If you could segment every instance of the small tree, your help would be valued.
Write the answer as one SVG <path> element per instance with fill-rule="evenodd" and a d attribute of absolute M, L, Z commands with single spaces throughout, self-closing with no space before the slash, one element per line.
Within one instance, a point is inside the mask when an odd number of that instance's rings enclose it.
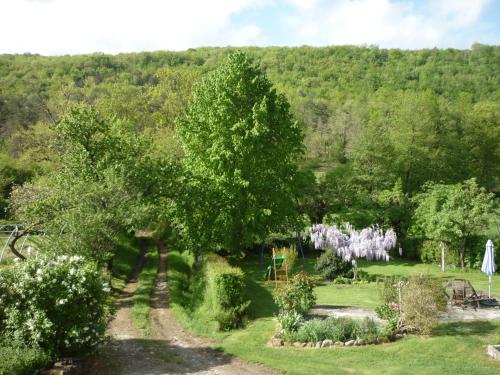
<path fill-rule="evenodd" d="M 424 192 L 414 198 L 418 205 L 414 217 L 414 230 L 421 233 L 428 238 L 438 240 L 444 244 L 453 240 L 460 243 L 460 264 L 463 269 L 467 240 L 488 224 L 489 215 L 493 212 L 494 196 L 478 186 L 474 178 L 455 185 L 428 184 Z"/>
<path fill-rule="evenodd" d="M 294 200 L 295 190 L 294 184 L 297 174 L 296 160 L 302 153 L 302 131 L 289 112 L 289 104 L 283 95 L 277 94 L 271 83 L 260 69 L 254 65 L 244 53 L 237 52 L 230 55 L 223 64 L 194 87 L 192 99 L 188 106 L 185 117 L 179 119 L 177 128 L 186 157 L 185 162 L 191 192 L 180 203 L 184 227 L 198 249 L 205 246 L 236 251 L 266 236 L 271 230 L 277 230 L 290 219 L 296 217 Z"/>
<path fill-rule="evenodd" d="M 445 251 L 449 244 L 453 239 L 453 233 L 450 221 L 443 217 L 444 212 L 443 207 L 448 198 L 451 187 L 448 185 L 438 185 L 430 184 L 424 187 L 424 192 L 416 196 L 414 200 L 418 205 L 414 214 L 414 222 L 412 228 L 412 232 L 416 234 L 420 234 L 429 239 L 440 242 L 441 252 L 441 268 L 444 273 L 445 269 Z"/>

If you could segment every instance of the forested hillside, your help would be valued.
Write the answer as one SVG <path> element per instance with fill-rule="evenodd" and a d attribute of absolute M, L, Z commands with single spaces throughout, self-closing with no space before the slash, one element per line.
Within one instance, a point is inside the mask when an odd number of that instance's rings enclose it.
<path fill-rule="evenodd" d="M 326 215 L 361 226 L 381 221 L 394 226 L 401 237 L 405 238 L 413 208 L 410 199 L 429 181 L 451 184 L 474 178 L 489 191 L 498 192 L 500 187 L 500 46 L 474 45 L 470 50 L 438 49 L 413 51 L 380 49 L 375 47 L 351 47 L 243 48 L 263 69 L 278 91 L 287 95 L 293 114 L 305 132 L 305 151 L 301 164 L 304 172 L 302 210 L 315 223 Z M 156 52 L 109 55 L 100 54 L 53 57 L 33 55 L 0 55 L 0 218 L 6 215 L 7 200 L 13 186 L 59 166 L 54 149 L 58 147 L 57 134 L 51 130 L 65 111 L 75 103 L 92 104 L 103 116 L 114 116 L 131 122 L 137 131 L 151 136 L 165 155 L 182 158 L 174 124 L 189 100 L 193 83 L 215 68 L 233 48 L 203 48 L 179 52 Z"/>

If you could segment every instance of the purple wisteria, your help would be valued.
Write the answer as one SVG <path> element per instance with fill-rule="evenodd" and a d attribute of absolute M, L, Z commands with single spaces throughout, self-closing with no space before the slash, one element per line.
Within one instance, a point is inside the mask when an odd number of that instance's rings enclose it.
<path fill-rule="evenodd" d="M 377 226 L 373 226 L 357 231 L 348 223 L 339 228 L 335 225 L 331 226 L 327 226 L 323 224 L 314 224 L 310 229 L 311 239 L 316 249 L 323 249 L 330 248 L 346 261 L 354 261 L 359 258 L 364 258 L 368 260 L 382 260 L 389 261 L 389 256 L 388 251 L 396 246 L 397 235 L 391 228 L 385 232 Z"/>

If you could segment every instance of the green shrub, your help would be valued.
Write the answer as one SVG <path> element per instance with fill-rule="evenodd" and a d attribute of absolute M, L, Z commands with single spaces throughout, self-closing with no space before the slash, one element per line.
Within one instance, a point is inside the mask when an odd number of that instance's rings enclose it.
<path fill-rule="evenodd" d="M 314 281 L 306 272 L 298 272 L 289 283 L 279 285 L 274 292 L 274 300 L 281 312 L 296 312 L 303 316 L 315 305 L 316 299 L 314 292 Z"/>
<path fill-rule="evenodd" d="M 4 344 L 0 343 L 0 375 L 32 375 L 39 369 L 47 367 L 51 364 L 51 356 L 40 349 L 32 348 L 19 348 L 8 346 L 4 346 Z"/>
<path fill-rule="evenodd" d="M 395 303 L 399 304 L 400 302 L 399 297 L 399 293 L 397 285 L 402 281 L 398 279 L 393 277 L 389 277 L 389 278 L 384 279 L 384 283 L 382 293 L 382 297 L 385 304 Z"/>
<path fill-rule="evenodd" d="M 385 303 L 375 308 L 375 313 L 376 311 L 378 317 L 382 319 L 387 320 L 387 328 L 386 326 L 387 331 L 393 333 L 397 332 L 398 328 L 398 324 L 400 319 L 400 314 L 399 305 L 394 303 L 387 304 Z"/>
<path fill-rule="evenodd" d="M 303 321 L 302 315 L 295 311 L 283 311 L 278 314 L 277 319 L 281 327 L 284 332 L 288 332 L 297 331 Z"/>
<path fill-rule="evenodd" d="M 446 310 L 447 300 L 444 287 L 441 280 L 425 275 L 415 275 L 410 278 L 407 284 L 402 289 L 401 296 L 401 316 L 402 322 L 406 330 L 428 335 L 437 324 L 437 319 L 440 313 Z"/>
<path fill-rule="evenodd" d="M 238 327 L 243 324 L 246 312 L 251 302 L 245 298 L 245 284 L 243 272 L 238 268 L 230 266 L 224 258 L 213 255 L 207 258 L 206 269 L 206 282 L 205 305 L 210 313 L 211 317 L 219 323 L 219 329 L 226 330 Z"/>
<path fill-rule="evenodd" d="M 441 245 L 439 241 L 430 240 L 426 240 L 422 242 L 420 249 L 420 258 L 423 263 L 428 263 L 441 264 Z M 458 248 L 456 244 L 448 244 L 445 253 L 445 263 L 448 265 L 458 265 L 459 261 Z"/>
<path fill-rule="evenodd" d="M 298 330 L 294 331 L 284 332 L 284 338 L 290 342 L 316 342 L 328 339 L 335 341 L 347 341 L 352 339 L 365 338 L 373 338 L 380 335 L 380 329 L 374 321 L 370 319 L 366 319 L 361 321 L 348 318 L 342 318 L 330 317 L 325 319 L 312 319 L 302 324 Z"/>
<path fill-rule="evenodd" d="M 400 307 L 399 288 L 403 286 L 405 282 L 404 280 L 396 277 L 389 277 L 384 279 L 384 286 L 382 292 L 382 298 L 384 303 L 376 307 L 375 311 L 381 319 L 387 320 L 386 331 L 390 334 L 396 333 L 399 329 L 400 317 Z"/>
<path fill-rule="evenodd" d="M 39 347 L 52 354 L 59 357 L 84 354 L 92 351 L 102 341 L 110 314 L 109 304 L 110 300 L 109 296 L 110 288 L 102 279 L 101 273 L 95 264 L 85 261 L 81 256 L 60 256 L 56 257 L 40 256 L 17 264 L 9 269 L 0 271 L 0 316 L 4 318 L 1 324 L 2 334 L 7 340 L 21 343 L 27 347 Z"/>
<path fill-rule="evenodd" d="M 327 249 L 317 260 L 315 267 L 316 271 L 320 273 L 322 277 L 328 280 L 333 280 L 339 277 L 353 278 L 354 274 L 352 263 L 344 261 L 341 257 L 337 256 L 333 250 Z"/>
<path fill-rule="evenodd" d="M 298 257 L 298 254 L 296 249 L 293 245 L 292 247 L 287 247 L 281 248 L 277 250 L 277 255 L 285 258 L 287 267 L 288 268 L 288 272 L 292 272 L 295 266 L 296 261 Z"/>
<path fill-rule="evenodd" d="M 353 279 L 344 277 L 338 277 L 333 280 L 333 284 L 351 284 L 353 283 Z"/>

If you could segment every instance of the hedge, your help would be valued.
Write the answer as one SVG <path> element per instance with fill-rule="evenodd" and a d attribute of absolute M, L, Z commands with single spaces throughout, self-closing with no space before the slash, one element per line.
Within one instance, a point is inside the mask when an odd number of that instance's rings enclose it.
<path fill-rule="evenodd" d="M 203 308 L 206 309 L 211 319 L 217 321 L 220 330 L 227 330 L 241 326 L 244 322 L 250 302 L 245 296 L 245 284 L 244 275 L 240 268 L 230 266 L 228 262 L 222 257 L 212 254 L 206 258 L 205 270 L 206 288 L 204 298 Z"/>
<path fill-rule="evenodd" d="M 40 349 L 21 348 L 15 348 L 7 346 L 3 346 L 0 342 L 0 375 L 30 375 L 34 374 L 36 370 L 47 367 L 51 364 L 51 357 Z"/>

